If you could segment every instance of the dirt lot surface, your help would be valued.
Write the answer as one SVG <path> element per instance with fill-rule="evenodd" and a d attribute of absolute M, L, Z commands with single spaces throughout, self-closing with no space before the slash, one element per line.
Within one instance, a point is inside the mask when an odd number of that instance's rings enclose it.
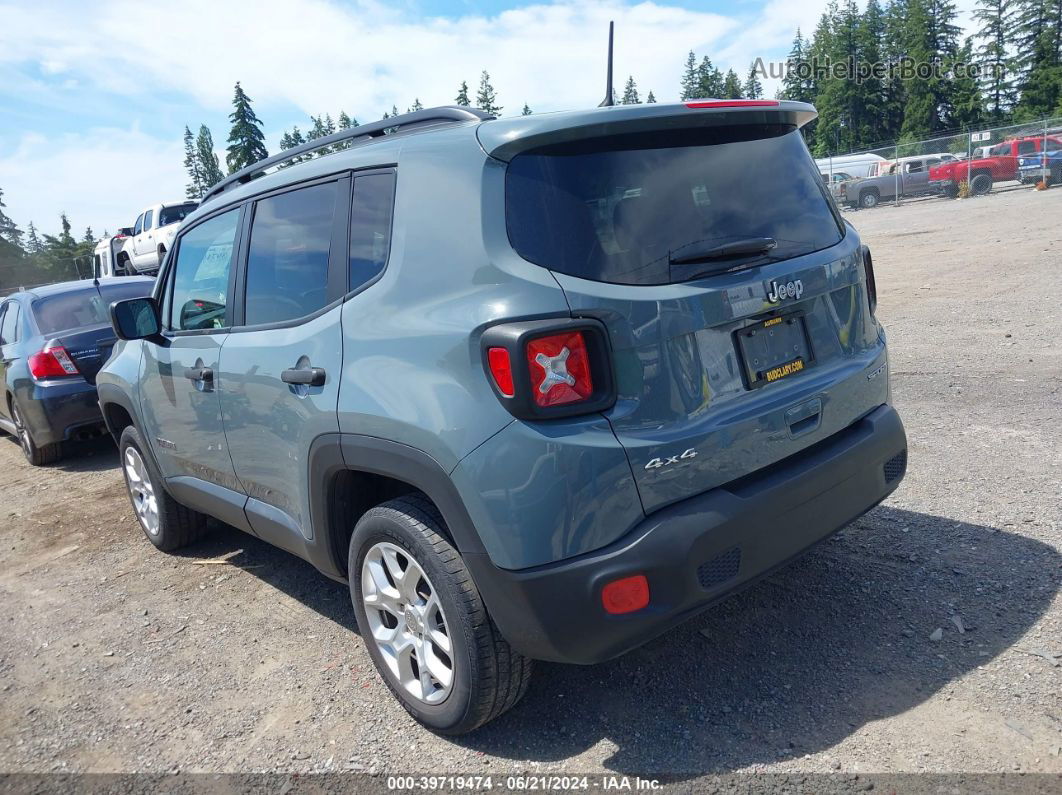
<path fill-rule="evenodd" d="M 889 329 L 894 399 L 906 423 L 911 447 L 908 478 L 893 498 L 791 567 L 621 660 L 591 668 L 540 665 L 528 696 L 515 710 L 476 734 L 455 740 L 436 737 L 410 720 L 376 676 L 359 636 L 346 589 L 319 576 L 305 563 L 227 527 L 177 556 L 155 552 L 135 524 L 109 444 L 81 447 L 55 468 L 32 470 L 9 438 L 0 442 L 0 771 L 282 771 L 373 770 L 383 773 L 605 772 L 692 777 L 709 772 L 1062 771 L 1062 555 L 1062 300 L 1062 188 L 1043 193 L 1019 189 L 968 201 L 923 201 L 848 215 L 874 251 L 882 317 Z"/>

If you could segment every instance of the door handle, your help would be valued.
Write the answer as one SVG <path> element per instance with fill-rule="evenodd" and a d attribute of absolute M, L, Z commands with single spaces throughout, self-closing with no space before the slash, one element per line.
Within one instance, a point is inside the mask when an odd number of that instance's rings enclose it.
<path fill-rule="evenodd" d="M 194 367 L 192 368 L 186 368 L 184 372 L 185 377 L 193 381 L 206 382 L 212 382 L 213 378 L 213 372 L 211 368 L 207 367 Z"/>
<path fill-rule="evenodd" d="M 326 380 L 326 372 L 324 368 L 316 367 L 310 368 L 290 368 L 281 372 L 281 380 L 286 383 L 294 385 L 301 385 L 319 387 L 324 385 Z"/>

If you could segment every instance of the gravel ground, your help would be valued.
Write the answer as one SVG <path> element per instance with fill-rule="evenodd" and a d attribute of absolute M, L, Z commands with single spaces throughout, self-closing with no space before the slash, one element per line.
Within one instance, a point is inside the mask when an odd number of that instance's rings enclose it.
<path fill-rule="evenodd" d="M 1062 556 L 1062 417 L 1059 279 L 1062 191 L 1010 191 L 968 201 L 923 201 L 848 215 L 874 250 L 882 317 L 889 328 L 895 401 L 906 423 L 911 446 L 908 479 L 889 501 L 789 568 L 621 660 L 590 668 L 540 665 L 528 696 L 515 710 L 469 738 L 443 739 L 419 728 L 387 693 L 365 653 L 345 588 L 316 574 L 309 565 L 227 527 L 179 555 L 158 554 L 142 537 L 125 496 L 114 452 L 107 442 L 80 447 L 56 468 L 32 470 L 9 438 L 0 441 L 0 772 L 265 771 L 373 770 L 382 773 L 614 772 L 690 779 L 706 773 L 1062 772 Z"/>

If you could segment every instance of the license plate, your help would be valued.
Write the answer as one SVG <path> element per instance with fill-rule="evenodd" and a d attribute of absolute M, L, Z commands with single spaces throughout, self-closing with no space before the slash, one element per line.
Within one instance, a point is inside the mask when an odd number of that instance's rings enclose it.
<path fill-rule="evenodd" d="M 805 318 L 801 312 L 788 315 L 773 317 L 738 330 L 734 332 L 742 362 L 745 379 L 748 388 L 755 389 L 801 373 L 809 367 L 814 361 L 806 329 Z"/>

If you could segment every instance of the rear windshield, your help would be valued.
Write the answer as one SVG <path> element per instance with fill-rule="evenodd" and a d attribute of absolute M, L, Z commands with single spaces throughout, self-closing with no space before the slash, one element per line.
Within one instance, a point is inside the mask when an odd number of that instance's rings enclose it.
<path fill-rule="evenodd" d="M 706 270 L 731 270 L 802 255 L 837 244 L 844 230 L 799 132 L 792 125 L 760 124 L 634 134 L 591 139 L 541 148 L 515 156 L 506 171 L 506 222 L 511 245 L 527 260 L 562 273 L 603 282 L 646 285 L 685 281 L 705 275 Z M 700 263 L 671 263 L 713 246 L 762 238 L 771 238 L 776 245 L 763 253 L 723 257 Z"/>
<path fill-rule="evenodd" d="M 147 280 L 132 283 L 108 284 L 101 280 L 99 292 L 94 288 L 78 290 L 37 299 L 32 304 L 32 310 L 39 332 L 45 336 L 67 330 L 110 322 L 108 310 L 110 304 L 115 301 L 150 295 L 154 283 Z"/>
<path fill-rule="evenodd" d="M 197 203 L 188 203 L 174 206 L 164 207 L 160 210 L 158 226 L 164 226 L 182 221 L 197 208 Z"/>

